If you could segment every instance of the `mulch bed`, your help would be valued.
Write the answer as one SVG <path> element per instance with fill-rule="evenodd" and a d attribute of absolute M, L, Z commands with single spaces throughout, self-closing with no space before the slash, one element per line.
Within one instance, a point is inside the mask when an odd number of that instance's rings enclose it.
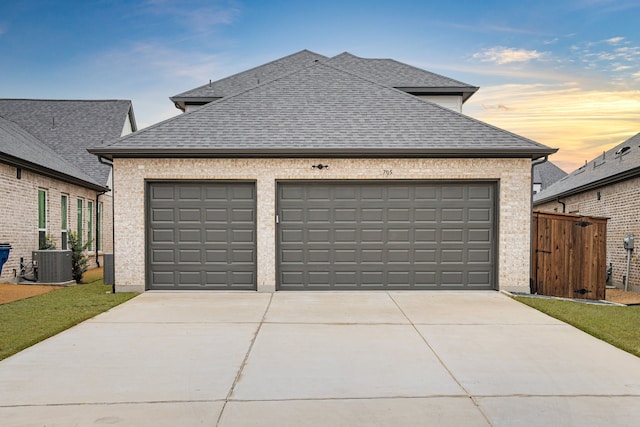
<path fill-rule="evenodd" d="M 619 289 L 606 289 L 605 293 L 607 302 L 609 301 L 621 304 L 630 305 L 640 304 L 640 293 L 628 291 L 626 291 Z"/>
<path fill-rule="evenodd" d="M 0 283 L 0 304 L 6 303 L 35 296 L 62 288 L 62 286 L 36 285 L 26 284 L 12 284 Z"/>

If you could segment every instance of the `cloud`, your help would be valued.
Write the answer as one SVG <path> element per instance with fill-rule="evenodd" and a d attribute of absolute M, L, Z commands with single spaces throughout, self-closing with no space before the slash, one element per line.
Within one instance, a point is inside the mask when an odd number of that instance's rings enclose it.
<path fill-rule="evenodd" d="M 637 119 L 640 108 L 640 90 L 620 90 L 586 89 L 576 82 L 560 84 L 513 84 L 484 87 L 465 104 L 464 112 L 472 117 L 561 150 L 550 159 L 567 171 L 572 171 L 601 152 L 639 132 L 640 126 Z"/>
<path fill-rule="evenodd" d="M 612 45 L 617 45 L 624 41 L 626 39 L 623 37 L 614 37 L 607 39 L 604 41 Z"/>
<path fill-rule="evenodd" d="M 485 62 L 492 62 L 501 65 L 511 63 L 524 63 L 543 58 L 545 54 L 535 50 L 517 49 L 498 46 L 487 49 L 485 49 L 472 55 L 472 58 Z"/>
<path fill-rule="evenodd" d="M 187 6 L 183 1 L 171 0 L 148 0 L 145 7 L 143 9 L 143 13 L 170 17 L 177 23 L 193 33 L 209 33 L 218 26 L 232 24 L 240 13 L 240 9 L 233 0 L 229 1 L 219 1 L 213 2 L 205 0 L 190 1 Z"/>

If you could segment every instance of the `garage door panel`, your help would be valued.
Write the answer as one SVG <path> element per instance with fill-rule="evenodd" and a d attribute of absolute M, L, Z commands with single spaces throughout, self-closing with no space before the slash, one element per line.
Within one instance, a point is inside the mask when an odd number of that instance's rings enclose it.
<path fill-rule="evenodd" d="M 179 232 L 178 244 L 188 243 L 200 243 L 202 234 L 200 229 L 180 229 Z"/>
<path fill-rule="evenodd" d="M 458 201 L 465 202 L 465 188 L 461 186 L 457 185 L 453 186 L 447 185 L 443 185 L 441 188 L 441 200 L 446 201 Z"/>
<path fill-rule="evenodd" d="M 152 279 L 157 288 L 164 287 L 174 287 L 176 282 L 174 276 L 174 271 L 156 271 L 152 273 Z"/>
<path fill-rule="evenodd" d="M 179 258 L 179 263 L 185 263 L 200 264 L 202 260 L 201 259 L 202 257 L 201 250 L 197 249 L 184 249 L 178 250 Z"/>
<path fill-rule="evenodd" d="M 358 250 L 354 249 L 335 249 L 334 252 L 334 262 L 338 264 L 343 263 L 350 265 L 354 264 L 354 263 L 358 262 Z"/>
<path fill-rule="evenodd" d="M 469 200 L 476 200 L 491 201 L 493 196 L 492 195 L 492 188 L 484 185 L 480 186 L 472 185 L 468 187 L 468 196 Z"/>
<path fill-rule="evenodd" d="M 202 191 L 201 186 L 197 185 L 189 186 L 191 185 L 183 185 L 178 188 L 178 199 L 181 201 L 194 201 L 199 202 L 202 198 Z"/>
<path fill-rule="evenodd" d="M 337 243 L 351 243 L 355 244 L 358 240 L 358 230 L 354 229 L 338 229 L 334 230 L 334 237 L 335 235 L 334 242 Z"/>
<path fill-rule="evenodd" d="M 175 220 L 174 209 L 170 208 L 155 208 L 157 209 L 152 209 L 151 214 L 151 221 L 154 223 L 173 223 Z"/>
<path fill-rule="evenodd" d="M 174 192 L 175 188 L 171 186 L 156 186 L 151 188 L 151 198 L 156 201 L 171 201 L 175 200 Z"/>
<path fill-rule="evenodd" d="M 360 211 L 361 219 L 360 217 L 360 222 L 365 223 L 377 223 L 381 224 L 384 219 L 384 210 L 381 208 L 362 208 Z"/>
<path fill-rule="evenodd" d="M 477 209 L 468 209 L 468 221 L 476 223 L 485 223 L 489 225 L 492 220 L 491 215 L 491 210 L 487 208 Z"/>
<path fill-rule="evenodd" d="M 490 243 L 492 235 L 492 230 L 489 228 L 478 229 L 474 228 L 468 230 L 468 243 Z"/>
<path fill-rule="evenodd" d="M 326 223 L 331 221 L 331 211 L 326 208 L 312 208 L 308 210 L 308 215 L 307 222 L 317 222 Z"/>
<path fill-rule="evenodd" d="M 153 182 L 148 184 L 148 210 L 147 254 L 147 286 L 151 289 L 256 289 L 255 184 L 246 182 L 221 182 L 203 181 L 199 182 Z"/>
<path fill-rule="evenodd" d="M 349 182 L 332 183 L 302 182 L 285 182 L 278 185 L 278 212 L 281 219 L 278 225 L 278 289 L 493 289 L 496 267 L 494 262 L 495 242 L 495 183 L 474 183 L 462 182 L 440 183 L 408 182 Z"/>
<path fill-rule="evenodd" d="M 151 252 L 152 262 L 158 264 L 174 264 L 176 260 L 175 259 L 175 249 L 156 249 Z"/>
<path fill-rule="evenodd" d="M 154 229 L 151 235 L 152 243 L 161 244 L 163 243 L 168 244 L 175 244 L 175 234 L 173 229 Z"/>
<path fill-rule="evenodd" d="M 462 206 L 458 208 L 447 208 L 441 210 L 442 216 L 441 222 L 446 223 L 461 223 L 465 222 L 465 210 Z"/>

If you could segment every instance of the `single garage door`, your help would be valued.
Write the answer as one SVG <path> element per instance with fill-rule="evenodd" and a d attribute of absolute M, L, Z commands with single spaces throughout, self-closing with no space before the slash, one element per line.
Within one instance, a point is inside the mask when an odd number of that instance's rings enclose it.
<path fill-rule="evenodd" d="M 278 290 L 414 289 L 496 289 L 496 182 L 358 182 L 343 182 L 279 182 L 278 187 Z"/>
<path fill-rule="evenodd" d="M 255 182 L 207 182 L 149 182 L 147 188 L 147 288 L 161 290 L 203 289 L 220 290 L 256 290 L 256 207 Z"/>

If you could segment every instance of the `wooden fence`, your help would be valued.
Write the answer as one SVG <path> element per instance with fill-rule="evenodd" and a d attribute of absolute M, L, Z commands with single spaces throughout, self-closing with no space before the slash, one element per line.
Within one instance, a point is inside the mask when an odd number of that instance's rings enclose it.
<path fill-rule="evenodd" d="M 533 215 L 532 276 L 531 292 L 543 295 L 600 300 L 605 299 L 606 281 L 606 218 L 588 217 L 570 214 L 563 214 L 535 211 Z"/>

